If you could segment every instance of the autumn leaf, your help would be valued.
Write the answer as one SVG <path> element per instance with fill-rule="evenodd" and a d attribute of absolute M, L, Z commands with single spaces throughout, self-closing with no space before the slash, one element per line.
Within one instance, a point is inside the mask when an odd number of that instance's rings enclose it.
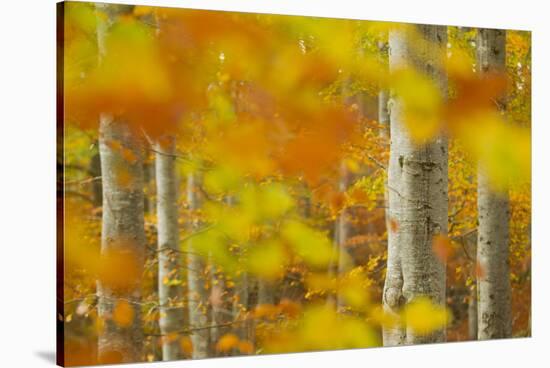
<path fill-rule="evenodd" d="M 275 318 L 277 314 L 279 314 L 280 310 L 277 305 L 269 304 L 259 304 L 254 308 L 254 312 L 253 313 L 256 318 L 264 318 L 271 319 Z"/>
<path fill-rule="evenodd" d="M 240 339 L 234 334 L 230 333 L 224 335 L 220 338 L 216 344 L 216 350 L 222 352 L 228 352 L 235 348 L 239 346 Z"/>
<path fill-rule="evenodd" d="M 398 221 L 393 218 L 391 218 L 389 219 L 390 231 L 393 233 L 397 233 L 399 229 L 399 225 Z"/>
<path fill-rule="evenodd" d="M 119 293 L 130 290 L 137 287 L 141 281 L 142 273 L 141 275 L 143 265 L 141 264 L 140 255 L 136 249 L 139 249 L 133 241 L 124 239 L 120 239 L 102 253 L 100 262 L 99 279 L 104 287 L 110 288 Z"/>
<path fill-rule="evenodd" d="M 430 140 L 442 129 L 442 113 L 441 109 L 442 103 L 442 98 L 439 89 L 433 80 L 417 71 L 410 68 L 397 70 L 391 74 L 391 85 L 399 99 L 402 101 L 404 108 L 404 121 L 407 129 L 411 137 L 415 143 L 420 144 Z"/>
<path fill-rule="evenodd" d="M 241 353 L 246 354 L 253 354 L 254 352 L 254 345 L 249 341 L 239 341 L 238 345 L 238 349 Z"/>
<path fill-rule="evenodd" d="M 134 316 L 135 314 L 134 309 L 129 302 L 123 300 L 116 303 L 116 304 L 113 310 L 113 314 L 112 319 L 119 327 L 126 328 L 131 326 L 134 320 Z"/>
<path fill-rule="evenodd" d="M 287 298 L 283 298 L 279 303 L 279 308 L 281 312 L 281 313 L 285 314 L 290 318 L 294 318 L 298 317 L 301 311 L 301 305 Z"/>
<path fill-rule="evenodd" d="M 332 259 L 334 251 L 331 243 L 324 234 L 313 229 L 302 223 L 295 221 L 289 221 L 283 226 L 282 235 L 292 246 L 298 255 L 304 259 L 304 261 L 316 267 L 326 266 Z"/>
<path fill-rule="evenodd" d="M 422 335 L 427 335 L 446 326 L 451 321 L 451 312 L 444 307 L 433 303 L 428 297 L 417 297 L 416 299 L 406 304 L 401 314 L 403 320 L 407 327 L 415 331 L 415 333 Z"/>
<path fill-rule="evenodd" d="M 437 257 L 442 263 L 446 263 L 449 258 L 454 254 L 455 249 L 451 241 L 446 235 L 438 234 L 433 237 L 432 244 L 432 249 L 434 253 Z"/>
<path fill-rule="evenodd" d="M 287 262 L 288 258 L 281 242 L 274 240 L 262 242 L 250 248 L 247 260 L 248 266 L 247 265 L 248 270 L 254 274 L 267 279 L 273 279 L 280 277 Z"/>
<path fill-rule="evenodd" d="M 484 278 L 485 276 L 485 269 L 482 264 L 478 261 L 476 263 L 474 272 L 477 279 L 479 280 Z"/>
<path fill-rule="evenodd" d="M 193 346 L 191 338 L 188 336 L 182 336 L 180 339 L 180 347 L 182 351 L 187 355 L 185 356 L 191 356 L 193 351 Z"/>

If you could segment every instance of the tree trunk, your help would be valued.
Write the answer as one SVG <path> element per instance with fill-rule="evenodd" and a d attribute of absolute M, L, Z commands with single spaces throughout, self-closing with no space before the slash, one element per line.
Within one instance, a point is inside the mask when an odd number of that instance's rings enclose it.
<path fill-rule="evenodd" d="M 124 123 L 113 121 L 110 116 L 102 115 L 100 119 L 100 137 L 99 141 L 101 161 L 103 201 L 104 205 L 103 213 L 101 253 L 104 268 L 110 262 L 118 263 L 122 258 L 126 259 L 123 263 L 132 269 L 119 269 L 121 279 L 129 276 L 124 272 L 130 272 L 137 279 L 118 282 L 112 280 L 114 270 L 105 270 L 110 276 L 98 281 L 98 317 L 105 322 L 98 339 L 99 363 L 112 363 L 141 361 L 143 338 L 140 315 L 141 287 L 141 277 L 144 260 L 145 241 L 143 203 L 143 177 L 141 157 L 141 147 L 135 133 Z M 125 327 L 118 326 L 112 318 L 114 308 L 120 301 L 126 301 L 131 305 L 133 318 L 131 324 Z M 112 142 L 118 142 L 133 153 L 136 158 L 134 162 L 127 161 L 119 150 L 113 149 Z M 123 169 L 125 176 L 124 184 L 119 178 Z"/>
<path fill-rule="evenodd" d="M 162 335 L 168 335 L 181 329 L 184 324 L 184 311 L 182 307 L 182 281 L 179 248 L 178 204 L 177 183 L 175 161 L 175 143 L 172 136 L 156 146 L 156 173 L 157 195 L 158 241 L 158 289 L 160 309 L 159 325 Z M 178 339 L 164 338 L 162 345 L 163 361 L 174 360 L 182 358 L 181 351 Z"/>
<path fill-rule="evenodd" d="M 398 310 L 402 305 L 404 301 L 402 297 L 402 288 L 403 282 L 400 261 L 399 262 L 398 242 L 397 237 L 398 233 L 392 230 L 389 204 L 391 196 L 397 194 L 388 190 L 389 182 L 396 191 L 399 186 L 398 177 L 396 170 L 397 165 L 388 165 L 386 181 L 384 190 L 385 216 L 388 241 L 387 252 L 387 269 L 383 295 L 383 307 L 385 312 L 396 317 Z M 389 100 L 389 92 L 385 89 L 381 87 L 378 96 L 378 121 L 380 125 L 380 135 L 389 141 L 390 135 L 390 115 L 388 106 Z M 382 329 L 383 346 L 388 346 L 403 345 L 406 332 L 399 326 L 391 327 L 387 326 Z M 387 43 L 380 42 L 379 46 L 379 50 L 381 54 L 385 53 L 388 47 Z M 386 72 L 388 72 L 387 58 L 381 57 Z M 399 198 L 394 198 L 392 201 L 395 209 L 399 204 Z"/>
<path fill-rule="evenodd" d="M 509 229 L 509 200 L 507 192 L 496 192 L 491 186 L 482 166 L 478 167 L 478 220 L 479 224 L 478 233 L 477 258 L 480 265 L 484 272 L 478 280 L 479 295 L 478 308 L 478 340 L 511 337 L 511 302 L 508 257 Z M 479 29 L 477 40 L 477 62 L 480 74 L 493 73 L 505 73 L 506 34 L 504 30 Z M 501 96 L 497 102 L 499 109 L 505 112 L 505 96 Z"/>
<path fill-rule="evenodd" d="M 275 302 L 274 288 L 274 284 L 262 278 L 258 278 L 258 305 L 265 304 L 274 304 Z"/>
<path fill-rule="evenodd" d="M 344 207 L 338 215 L 335 222 L 334 236 L 334 240 L 336 251 L 336 255 L 335 276 L 337 279 L 343 275 L 349 268 L 348 259 L 348 252 L 346 247 L 346 243 L 349 236 L 349 230 L 348 211 Z M 344 162 L 342 161 L 340 165 L 340 176 L 338 186 L 339 192 L 344 193 L 347 189 L 349 184 L 348 180 L 349 174 Z M 337 292 L 336 295 L 336 308 L 337 312 L 343 312 L 345 308 L 345 301 L 341 293 Z"/>
<path fill-rule="evenodd" d="M 448 179 L 447 140 L 441 135 L 422 145 L 414 143 L 404 125 L 403 101 L 398 96 L 392 95 L 390 116 L 391 134 L 390 156 L 388 180 L 390 221 L 395 222 L 396 226 L 391 226 L 388 242 L 388 268 L 384 293 L 384 307 L 393 313 L 404 303 L 409 303 L 418 297 L 424 296 L 430 298 L 433 302 L 443 306 L 445 302 L 445 266 L 435 255 L 432 250 L 432 240 L 434 235 L 447 233 L 448 209 L 448 197 L 447 193 Z M 446 27 L 421 25 L 416 27 L 419 36 L 425 39 L 425 43 L 415 43 L 414 52 L 411 47 L 415 39 L 410 39 L 410 33 L 399 30 L 391 30 L 389 37 L 390 53 L 389 60 L 391 72 L 406 67 L 414 67 L 425 74 L 436 82 L 442 94 L 446 95 L 446 76 L 438 66 L 439 53 L 446 47 Z M 403 341 L 408 344 L 439 342 L 446 340 L 444 329 L 425 335 L 408 328 Z M 388 344 L 398 344 L 403 336 L 400 331 L 387 331 Z"/>
<path fill-rule="evenodd" d="M 189 322 L 192 328 L 206 326 L 208 322 L 208 313 L 207 306 L 208 298 L 206 289 L 205 266 L 204 258 L 195 251 L 194 252 L 193 240 L 192 236 L 187 242 L 187 262 L 188 270 L 187 274 L 188 290 L 188 296 Z M 195 329 L 191 334 L 191 339 L 193 347 L 193 360 L 208 357 L 209 329 Z M 195 174 L 189 174 L 187 180 L 187 196 L 190 210 L 195 210 L 200 208 L 202 204 L 202 198 L 199 186 L 199 181 Z M 194 221 L 188 225 L 191 232 L 199 230 L 202 225 L 199 221 Z"/>
<path fill-rule="evenodd" d="M 101 164 L 99 151 L 93 155 L 90 162 L 89 167 L 89 171 L 92 177 L 91 190 L 92 188 L 92 202 L 95 207 L 102 207 L 102 194 L 101 171 Z"/>
<path fill-rule="evenodd" d="M 249 308 L 249 275 L 246 271 L 246 263 L 247 265 L 246 253 L 241 249 L 239 252 L 239 259 L 242 268 L 235 278 L 235 283 L 233 289 L 233 294 L 232 315 L 233 321 L 241 321 L 246 319 Z M 236 333 L 241 340 L 250 340 L 250 321 L 238 322 L 235 326 Z M 225 200 L 229 207 L 234 205 L 234 197 L 228 196 Z"/>
<path fill-rule="evenodd" d="M 107 114 L 100 114 L 99 145 L 102 179 L 103 212 L 101 245 L 102 267 L 97 285 L 99 319 L 104 322 L 98 337 L 98 359 L 100 364 L 111 363 L 136 362 L 142 360 L 143 333 L 141 327 L 141 278 L 144 261 L 145 241 L 143 204 L 144 200 L 143 191 L 142 148 L 140 141 L 135 132 L 124 122 L 115 120 Z M 130 324 L 120 325 L 112 315 L 119 303 L 125 303 L 129 308 L 125 314 L 132 316 Z M 97 8 L 106 12 L 111 23 L 118 13 L 127 12 L 129 7 L 116 5 L 96 4 Z M 100 63 L 105 51 L 105 37 L 108 24 L 98 21 L 97 36 Z M 128 268 L 119 270 L 120 274 L 113 274 L 112 265 L 123 264 Z M 124 151 L 131 152 L 132 159 L 128 159 L 128 155 L 123 155 L 121 149 L 116 149 L 114 143 L 121 146 Z"/>
<path fill-rule="evenodd" d="M 244 320 L 248 311 L 249 307 L 249 286 L 248 279 L 249 277 L 247 272 L 241 271 L 237 278 L 235 282 L 234 293 L 234 298 L 232 311 L 233 313 L 233 320 L 236 321 Z M 239 322 L 236 326 L 237 334 L 241 340 L 250 340 L 248 322 Z"/>
<path fill-rule="evenodd" d="M 218 341 L 225 333 L 226 328 L 219 326 L 227 322 L 226 305 L 225 301 L 227 297 L 227 293 L 225 285 L 225 279 L 222 273 L 212 260 L 209 261 L 210 267 L 210 282 L 211 286 L 210 291 L 210 322 L 212 326 L 210 330 L 210 341 L 212 345 L 211 348 L 212 356 L 216 356 L 218 352 L 215 349 L 215 345 Z"/>
<path fill-rule="evenodd" d="M 477 316 L 477 298 L 478 300 L 477 291 L 477 287 L 473 287 L 470 291 L 468 302 L 468 334 L 469 340 L 477 340 L 478 319 Z"/>

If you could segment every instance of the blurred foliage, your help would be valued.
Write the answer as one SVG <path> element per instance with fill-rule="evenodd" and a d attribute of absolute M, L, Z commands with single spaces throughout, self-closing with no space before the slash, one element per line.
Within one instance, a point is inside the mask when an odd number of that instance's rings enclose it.
<path fill-rule="evenodd" d="M 132 12 L 112 17 L 90 3 L 66 3 L 64 40 L 65 136 L 64 144 L 65 216 L 65 309 L 67 365 L 95 364 L 97 334 L 105 322 L 97 318 L 96 280 L 122 291 L 138 283 L 142 288 L 141 317 L 146 340 L 143 360 L 159 360 L 160 344 L 167 339 L 177 341 L 186 358 L 193 356 L 192 328 L 207 328 L 213 306 L 223 306 L 230 316 L 209 348 L 212 355 L 251 354 L 380 346 L 382 326 L 400 325 L 427 334 L 447 326 L 449 340 L 467 340 L 467 304 L 476 278 L 484 273 L 471 254 L 477 223 L 477 165 L 485 166 L 495 190 L 511 193 L 510 248 L 514 334 L 527 334 L 530 312 L 530 134 L 531 50 L 529 32 L 507 31 L 507 74 L 481 78 L 475 71 L 475 29 L 448 27 L 449 41 L 437 65 L 448 70 L 449 94 L 445 97 L 423 72 L 412 67 L 388 73 L 387 31 L 403 25 L 377 22 L 247 14 L 134 6 Z M 377 93 L 390 86 L 403 99 L 405 122 L 412 139 L 420 146 L 443 131 L 449 138 L 449 233 L 435 236 L 431 247 L 438 258 L 447 264 L 447 306 L 439 306 L 422 297 L 408 304 L 396 315 L 385 314 L 380 305 L 385 272 L 387 232 L 400 230 L 397 221 L 385 218 L 385 183 L 389 149 L 388 128 L 378 121 Z M 116 253 L 100 254 L 102 205 L 94 199 L 101 174 L 97 167 L 98 115 L 107 113 L 128 124 L 143 139 L 146 205 L 145 224 L 147 243 L 144 267 L 132 252 L 132 239 L 123 239 Z M 197 271 L 210 298 L 197 306 L 205 316 L 204 326 L 182 326 L 182 332 L 160 337 L 157 268 L 154 163 L 154 149 L 149 142 L 170 133 L 177 139 L 175 160 L 180 178 L 191 175 L 199 179 L 193 186 L 183 179 L 177 184 L 181 250 L 169 256 L 182 259 L 182 276 L 161 281 L 187 290 L 187 273 Z M 119 327 L 128 327 L 137 316 L 127 300 L 118 300 L 111 318 Z M 135 154 L 118 141 L 108 143 L 129 162 L 136 162 Z M 274 297 L 271 303 L 259 303 L 259 283 L 268 283 Z M 342 246 L 338 246 L 334 230 L 340 220 L 350 229 Z M 497 113 L 492 100 L 506 90 L 507 113 Z M 200 256 L 206 265 L 203 269 L 189 269 L 188 254 Z M 186 298 L 172 302 L 183 311 L 190 306 Z M 128 186 L 121 166 L 119 184 Z M 193 205 L 191 197 L 200 198 L 200 205 Z"/>

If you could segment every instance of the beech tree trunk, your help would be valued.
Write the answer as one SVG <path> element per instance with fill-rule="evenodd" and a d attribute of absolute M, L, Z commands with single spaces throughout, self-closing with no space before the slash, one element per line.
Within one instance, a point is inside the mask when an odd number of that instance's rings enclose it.
<path fill-rule="evenodd" d="M 188 270 L 187 274 L 188 290 L 188 298 L 189 320 L 191 328 L 198 328 L 206 326 L 208 322 L 208 296 L 206 288 L 206 281 L 205 262 L 203 257 L 194 250 L 193 241 L 192 237 L 186 242 L 187 248 L 187 262 Z M 193 359 L 208 358 L 209 333 L 208 329 L 203 328 L 195 329 L 191 334 L 191 339 L 193 347 Z M 202 204 L 202 198 L 199 187 L 200 182 L 195 174 L 189 174 L 187 180 L 187 196 L 190 210 L 195 210 L 200 208 Z M 201 225 L 200 221 L 193 221 L 187 225 L 191 233 L 200 229 Z"/>
<path fill-rule="evenodd" d="M 101 162 L 103 209 L 101 245 L 102 264 L 124 260 L 129 269 L 121 269 L 120 280 L 116 280 L 111 269 L 104 269 L 97 283 L 98 305 L 98 318 L 105 323 L 98 336 L 98 363 L 121 363 L 142 361 L 143 334 L 141 327 L 141 278 L 144 261 L 145 243 L 144 219 L 143 168 L 142 145 L 136 133 L 125 122 L 115 120 L 109 114 L 101 114 L 99 128 L 99 149 Z M 105 12 L 108 17 L 107 22 L 98 21 L 97 36 L 100 63 L 105 51 L 105 37 L 109 25 L 118 14 L 129 11 L 132 7 L 118 5 L 96 4 L 97 9 Z M 122 302 L 130 304 L 132 319 L 128 326 L 119 326 L 113 318 L 115 307 Z M 128 159 L 129 154 L 123 155 L 121 151 L 131 152 L 132 159 Z M 128 274 L 135 276 L 128 280 Z M 123 149 L 113 148 L 120 145 Z"/>
<path fill-rule="evenodd" d="M 182 280 L 179 247 L 178 204 L 178 196 L 175 160 L 175 143 L 173 137 L 163 139 L 162 144 L 156 144 L 156 164 L 158 243 L 158 289 L 160 309 L 159 325 L 162 335 L 168 335 L 181 329 L 184 325 L 184 311 L 182 307 Z M 174 360 L 182 358 L 179 339 L 163 339 L 162 348 L 162 354 L 163 360 Z"/>
<path fill-rule="evenodd" d="M 468 336 L 470 340 L 477 340 L 478 321 L 477 314 L 477 302 L 478 298 L 477 293 L 477 288 L 475 287 L 469 291 L 470 293 L 468 301 Z"/>
<path fill-rule="evenodd" d="M 481 164 L 478 169 L 478 232 L 477 259 L 484 273 L 478 280 L 478 340 L 488 339 L 511 337 L 511 300 L 508 257 L 509 231 L 509 200 L 507 192 L 498 192 L 493 189 Z M 477 39 L 477 62 L 479 70 L 482 76 L 488 73 L 505 73 L 506 51 L 506 34 L 505 30 L 487 29 L 479 29 Z M 497 102 L 498 107 L 503 113 L 505 110 L 505 96 L 501 96 Z"/>
<path fill-rule="evenodd" d="M 388 266 L 383 300 L 385 309 L 394 313 L 402 306 L 421 296 L 429 297 L 433 302 L 443 306 L 445 302 L 445 266 L 435 255 L 432 250 L 432 240 L 435 234 L 447 234 L 448 208 L 448 153 L 446 137 L 438 136 L 420 145 L 413 142 L 404 124 L 404 102 L 392 92 L 390 115 L 391 140 L 388 179 L 390 220 L 397 225 L 389 231 Z M 419 37 L 423 38 L 426 42 L 422 43 L 415 42 L 408 31 L 390 30 L 389 39 L 390 53 L 389 58 L 390 72 L 406 67 L 413 67 L 434 80 L 440 89 L 441 95 L 446 95 L 446 76 L 439 63 L 439 54 L 447 45 L 446 27 L 440 26 L 420 25 L 415 27 Z M 444 328 L 428 335 L 419 334 L 408 328 L 404 335 L 399 329 L 384 332 L 386 345 L 403 343 L 410 344 L 440 342 L 445 340 Z"/>
<path fill-rule="evenodd" d="M 143 203 L 143 181 L 141 145 L 134 133 L 126 124 L 113 120 L 110 116 L 102 115 L 100 119 L 100 135 L 99 142 L 101 161 L 103 192 L 103 212 L 101 254 L 105 263 L 109 259 L 132 258 L 128 263 L 133 270 L 119 270 L 121 278 L 129 277 L 123 272 L 135 272 L 137 279 L 114 283 L 98 281 L 98 317 L 106 322 L 98 337 L 98 354 L 100 363 L 112 363 L 141 361 L 143 339 L 140 314 L 141 288 L 141 277 L 144 260 L 145 242 Z M 114 307 L 121 301 L 127 301 L 133 309 L 133 317 L 131 325 L 127 327 L 119 327 L 112 319 Z M 124 158 L 119 150 L 113 149 L 112 142 L 118 142 L 135 155 L 136 160 L 132 163 Z M 124 171 L 125 178 L 124 183 L 120 181 L 121 170 Z M 105 270 L 110 273 L 115 271 Z"/>
<path fill-rule="evenodd" d="M 346 272 L 349 266 L 347 263 L 348 252 L 346 247 L 346 243 L 349 236 L 349 231 L 348 212 L 344 207 L 338 215 L 335 222 L 334 236 L 334 240 L 336 251 L 336 263 L 333 267 L 335 268 L 335 277 L 337 278 Z M 342 194 L 346 191 L 349 184 L 348 179 L 349 174 L 344 162 L 340 162 L 340 177 L 338 185 L 338 189 Z M 336 295 L 336 310 L 341 313 L 345 307 L 345 301 L 341 293 L 337 292 Z"/>

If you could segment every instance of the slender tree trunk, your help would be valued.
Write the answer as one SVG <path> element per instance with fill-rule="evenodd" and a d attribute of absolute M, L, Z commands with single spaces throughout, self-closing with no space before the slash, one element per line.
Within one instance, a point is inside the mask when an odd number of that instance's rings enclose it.
<path fill-rule="evenodd" d="M 144 260 L 145 241 L 143 203 L 144 199 L 143 192 L 142 145 L 135 132 L 124 122 L 114 120 L 112 116 L 100 114 L 99 145 L 102 179 L 103 212 L 101 246 L 102 265 L 105 269 L 101 273 L 97 284 L 98 302 L 98 316 L 104 323 L 98 337 L 98 363 L 111 363 L 134 362 L 142 360 L 143 335 L 141 324 L 141 278 Z M 105 51 L 105 37 L 108 25 L 118 13 L 129 11 L 130 7 L 101 4 L 96 4 L 97 8 L 108 15 L 108 23 L 98 22 L 97 34 L 100 63 Z M 131 315 L 131 323 L 122 326 L 113 318 L 113 314 L 119 303 L 126 303 L 132 311 L 126 311 L 126 315 Z M 129 269 L 119 270 L 127 274 L 113 275 L 111 269 L 107 269 L 106 265 L 111 262 L 118 263 L 122 259 Z M 128 159 L 113 143 L 122 146 L 134 159 Z M 128 280 L 128 273 L 133 276 Z"/>
<path fill-rule="evenodd" d="M 477 316 L 477 302 L 478 298 L 477 291 L 477 287 L 473 287 L 470 291 L 468 302 L 468 334 L 469 340 L 477 340 L 478 319 Z"/>
<path fill-rule="evenodd" d="M 509 198 L 507 192 L 496 192 L 490 184 L 483 167 L 481 165 L 478 170 L 478 220 L 479 224 L 478 233 L 477 258 L 480 265 L 484 272 L 478 281 L 479 294 L 478 311 L 478 340 L 511 337 L 511 298 L 508 259 L 509 229 Z M 488 73 L 505 73 L 506 47 L 506 34 L 505 30 L 485 29 L 479 29 L 477 40 L 477 62 L 481 75 Z M 505 96 L 501 96 L 497 103 L 500 110 L 505 112 Z"/>
<path fill-rule="evenodd" d="M 343 208 L 337 216 L 335 223 L 334 236 L 334 240 L 336 251 L 336 263 L 334 266 L 336 279 L 346 272 L 349 265 L 347 264 L 348 256 L 348 252 L 346 247 L 346 243 L 349 236 L 349 226 L 347 209 Z M 348 171 L 343 160 L 340 165 L 340 177 L 338 187 L 339 192 L 343 193 L 347 190 L 348 184 Z M 336 310 L 340 312 L 344 311 L 345 305 L 345 301 L 341 293 L 337 292 L 336 295 Z"/>
<path fill-rule="evenodd" d="M 99 151 L 93 155 L 90 162 L 89 167 L 89 171 L 93 179 L 91 184 L 92 194 L 92 202 L 95 207 L 102 207 L 102 186 L 101 179 L 95 179 L 101 177 L 101 164 Z"/>
<path fill-rule="evenodd" d="M 447 234 L 448 208 L 448 198 L 447 191 L 448 181 L 447 140 L 442 136 L 438 136 L 429 142 L 419 145 L 414 143 L 404 125 L 403 101 L 397 95 L 392 95 L 390 116 L 391 122 L 391 139 L 388 184 L 390 192 L 389 201 L 390 221 L 395 221 L 396 225 L 394 229 L 390 229 L 388 252 L 388 268 L 384 293 L 384 305 L 386 309 L 395 312 L 396 308 L 421 296 L 429 297 L 433 302 L 443 306 L 445 302 L 445 267 L 432 251 L 432 241 L 434 234 Z M 442 94 L 446 95 L 446 76 L 438 66 L 439 53 L 446 47 L 446 26 L 416 26 L 417 34 L 427 42 L 418 44 L 412 49 L 413 42 L 408 33 L 401 30 L 391 30 L 389 36 L 390 54 L 389 59 L 391 72 L 405 67 L 414 67 L 434 80 L 440 88 Z M 437 342 L 446 340 L 444 328 L 428 335 L 419 334 L 408 327 L 405 336 L 405 343 L 410 344 Z M 402 336 L 399 331 L 388 331 L 387 335 L 389 344 L 400 343 Z"/>
<path fill-rule="evenodd" d="M 265 304 L 274 304 L 275 302 L 274 287 L 273 283 L 261 278 L 259 278 L 258 281 L 258 305 Z"/>
<path fill-rule="evenodd" d="M 145 194 L 144 205 L 144 210 L 145 214 L 149 214 L 156 210 L 155 198 L 156 172 L 156 168 L 155 161 L 150 162 L 144 162 L 144 168 L 143 166 L 144 176 L 144 190 Z"/>
<path fill-rule="evenodd" d="M 184 311 L 182 307 L 182 286 L 179 247 L 178 204 L 177 183 L 175 161 L 175 144 L 173 136 L 156 145 L 156 169 L 157 203 L 158 233 L 158 289 L 160 308 L 159 326 L 162 334 L 169 337 L 163 339 L 162 348 L 163 360 L 176 360 L 182 357 L 178 339 L 171 338 L 170 334 L 181 329 L 184 324 Z"/>
<path fill-rule="evenodd" d="M 478 298 L 479 300 L 477 283 L 470 288 L 469 287 L 468 308 L 468 336 L 469 340 L 477 340 L 478 320 Z M 476 254 L 477 250 L 477 234 L 473 234 L 472 238 L 468 237 L 464 237 L 462 240 L 464 245 L 468 250 L 468 254 L 472 257 L 471 261 L 474 266 L 477 264 L 477 258 Z M 474 277 L 476 275 L 471 275 Z"/>
<path fill-rule="evenodd" d="M 249 308 L 249 290 L 248 273 L 241 271 L 236 280 L 235 285 L 234 299 L 232 308 L 233 318 L 234 321 L 239 321 L 245 319 L 247 313 Z M 248 322 L 239 322 L 236 326 L 237 333 L 240 339 L 245 340 L 249 340 Z"/>
<path fill-rule="evenodd" d="M 227 329 L 219 326 L 227 322 L 227 315 L 229 312 L 225 310 L 226 304 L 227 293 L 225 285 L 225 280 L 224 276 L 212 260 L 209 261 L 210 267 L 210 282 L 211 286 L 210 291 L 210 322 L 212 326 L 210 330 L 210 334 L 211 350 L 212 356 L 216 356 L 218 352 L 215 349 L 215 345 L 220 338 L 224 335 L 224 330 Z"/>
<path fill-rule="evenodd" d="M 207 309 L 208 297 L 206 287 L 206 275 L 204 258 L 194 250 L 193 241 L 191 237 L 187 242 L 187 262 L 188 270 L 187 274 L 188 290 L 188 296 L 189 322 L 192 327 L 202 327 L 207 325 L 208 321 L 208 307 Z M 193 359 L 205 358 L 208 356 L 209 334 L 209 329 L 198 329 L 192 332 L 191 337 L 193 348 Z M 195 210 L 200 208 L 202 204 L 202 198 L 199 187 L 200 182 L 195 174 L 189 174 L 187 180 L 187 195 L 190 209 Z M 199 230 L 201 223 L 193 221 L 189 226 L 191 232 Z"/>
<path fill-rule="evenodd" d="M 245 271 L 247 262 L 246 253 L 241 249 L 239 252 L 239 261 L 241 262 L 242 268 L 236 277 L 233 292 L 232 317 L 234 321 L 239 321 L 245 319 L 249 310 L 249 274 Z M 250 340 L 250 321 L 245 322 L 238 322 L 235 327 L 238 337 L 242 340 Z M 226 202 L 229 206 L 234 206 L 234 197 L 228 195 Z"/>

